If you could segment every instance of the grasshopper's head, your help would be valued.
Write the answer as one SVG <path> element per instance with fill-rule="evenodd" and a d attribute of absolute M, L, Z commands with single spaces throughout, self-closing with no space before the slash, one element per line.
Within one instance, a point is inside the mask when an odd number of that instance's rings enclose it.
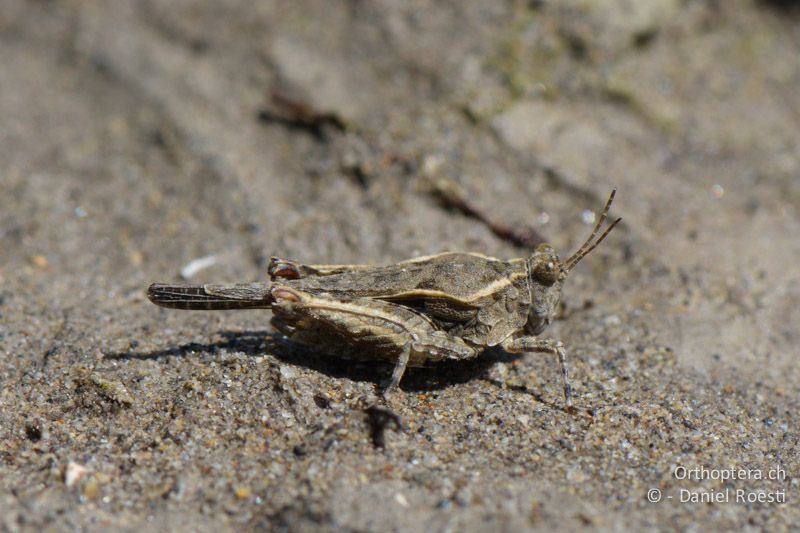
<path fill-rule="evenodd" d="M 528 274 L 528 282 L 531 301 L 528 312 L 528 319 L 524 328 L 527 335 L 536 335 L 542 332 L 553 319 L 561 294 L 562 283 L 568 273 L 551 244 L 544 243 L 539 245 L 529 259 L 527 264 Z"/>
<path fill-rule="evenodd" d="M 594 240 L 607 215 L 616 192 L 614 189 L 589 237 L 580 248 L 565 261 L 561 261 L 551 244 L 544 243 L 539 245 L 529 259 L 527 264 L 528 272 L 528 280 L 531 303 L 529 309 L 527 322 L 524 327 L 526 335 L 538 335 L 551 323 L 555 315 L 561 296 L 562 285 L 571 270 L 604 239 L 621 220 L 621 218 L 616 219 L 598 238 Z"/>

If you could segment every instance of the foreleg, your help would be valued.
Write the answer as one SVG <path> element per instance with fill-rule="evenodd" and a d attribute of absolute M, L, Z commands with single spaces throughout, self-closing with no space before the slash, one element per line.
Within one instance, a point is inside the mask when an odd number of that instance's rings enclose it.
<path fill-rule="evenodd" d="M 521 337 L 514 339 L 509 339 L 503 343 L 503 348 L 507 351 L 512 353 L 535 352 L 550 352 L 555 354 L 558 358 L 561 370 L 563 380 L 565 400 L 568 408 L 572 408 L 572 395 L 568 370 L 566 362 L 566 352 L 562 342 L 549 339 L 541 339 L 534 337 Z"/>

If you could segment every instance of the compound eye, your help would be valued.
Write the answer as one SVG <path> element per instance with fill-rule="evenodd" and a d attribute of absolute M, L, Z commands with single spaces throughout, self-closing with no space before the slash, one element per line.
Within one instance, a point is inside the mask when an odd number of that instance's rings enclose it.
<path fill-rule="evenodd" d="M 547 253 L 551 254 L 555 252 L 554 248 L 549 244 L 547 243 L 540 243 L 536 248 L 536 252 L 543 253 Z"/>
<path fill-rule="evenodd" d="M 542 261 L 535 266 L 533 274 L 536 281 L 549 286 L 554 284 L 559 279 L 560 269 L 555 261 Z"/>

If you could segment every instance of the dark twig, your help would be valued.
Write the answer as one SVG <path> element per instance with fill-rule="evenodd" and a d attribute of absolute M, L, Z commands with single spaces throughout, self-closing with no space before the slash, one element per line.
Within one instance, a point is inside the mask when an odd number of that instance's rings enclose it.
<path fill-rule="evenodd" d="M 337 114 L 317 109 L 310 103 L 298 97 L 281 92 L 275 91 L 270 94 L 270 102 L 268 107 L 259 111 L 259 118 L 264 121 L 281 123 L 294 128 L 304 129 L 319 137 L 323 135 L 325 128 L 329 126 L 336 130 L 343 131 L 347 129 L 345 121 Z"/>
<path fill-rule="evenodd" d="M 546 240 L 538 231 L 530 227 L 516 228 L 491 219 L 488 215 L 468 200 L 466 192 L 457 184 L 449 180 L 438 180 L 434 185 L 432 193 L 443 207 L 456 210 L 467 216 L 482 222 L 498 237 L 520 248 L 532 249 Z"/>

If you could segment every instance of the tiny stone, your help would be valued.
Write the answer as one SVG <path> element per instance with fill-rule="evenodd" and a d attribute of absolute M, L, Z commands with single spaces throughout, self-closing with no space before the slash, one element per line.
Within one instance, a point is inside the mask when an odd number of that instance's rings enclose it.
<path fill-rule="evenodd" d="M 282 377 L 289 379 L 294 379 L 297 374 L 295 369 L 289 366 L 285 365 L 281 365 L 279 370 Z"/>
<path fill-rule="evenodd" d="M 83 495 L 87 500 L 91 500 L 95 498 L 99 492 L 100 486 L 99 481 L 95 478 L 91 478 L 84 487 L 83 491 Z"/>
<path fill-rule="evenodd" d="M 67 487 L 72 487 L 76 485 L 81 478 L 87 474 L 90 470 L 89 468 L 83 465 L 79 464 L 75 462 L 69 462 L 66 468 L 65 473 L 65 483 Z"/>

